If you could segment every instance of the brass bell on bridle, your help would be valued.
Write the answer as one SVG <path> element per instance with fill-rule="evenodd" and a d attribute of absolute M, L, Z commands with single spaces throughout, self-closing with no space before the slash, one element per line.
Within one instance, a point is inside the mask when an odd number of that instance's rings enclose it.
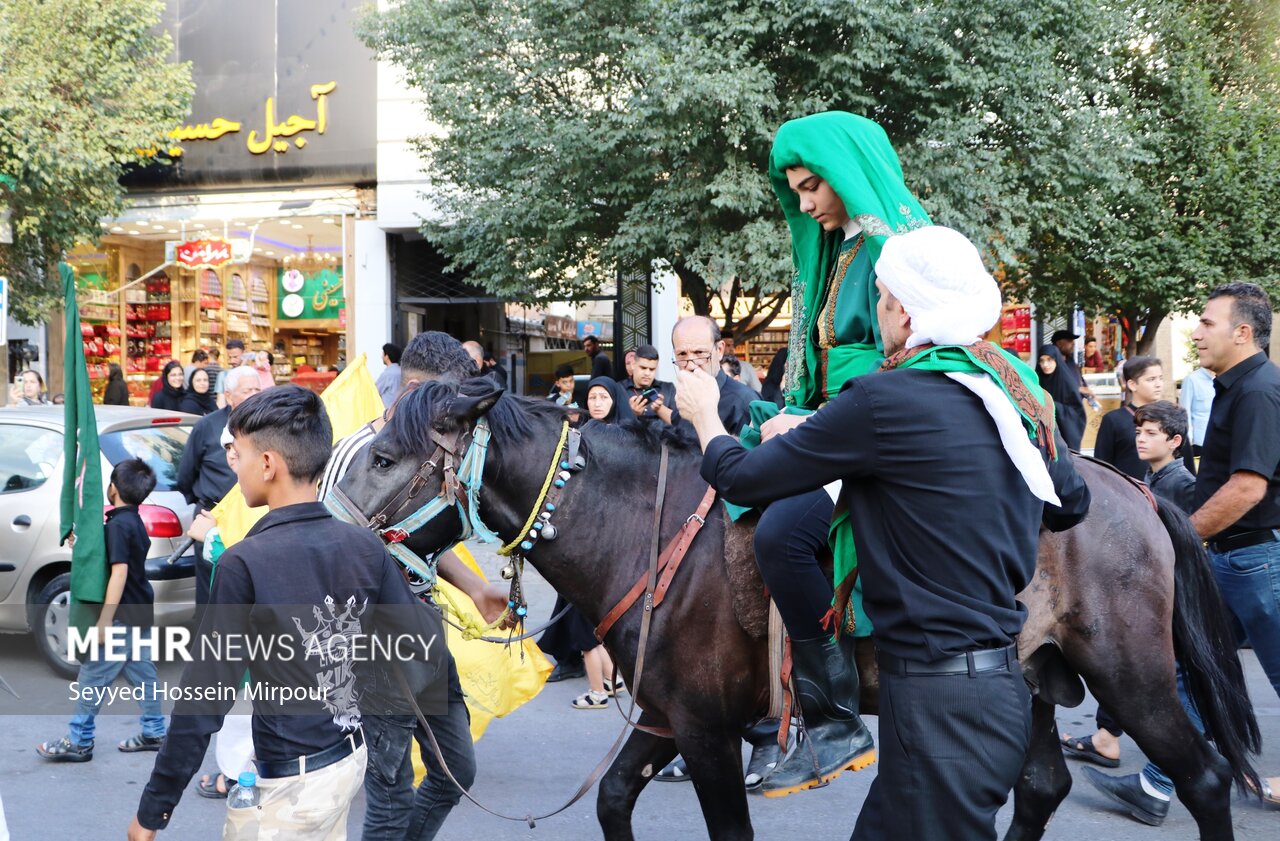
<path fill-rule="evenodd" d="M 512 580 L 515 576 L 515 568 L 513 563 L 509 562 L 500 570 L 500 575 L 503 580 Z"/>

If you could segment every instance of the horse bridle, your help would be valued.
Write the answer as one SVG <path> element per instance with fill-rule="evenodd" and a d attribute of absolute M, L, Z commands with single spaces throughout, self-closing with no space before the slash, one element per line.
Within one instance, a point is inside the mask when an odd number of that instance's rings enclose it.
<path fill-rule="evenodd" d="M 327 502 L 336 517 L 372 531 L 382 539 L 391 556 L 429 583 L 435 580 L 434 561 L 444 548 L 424 558 L 405 545 L 412 534 L 451 509 L 458 513 L 460 531 L 442 545 L 447 548 L 475 534 L 482 542 L 495 542 L 499 537 L 480 519 L 479 496 L 491 433 L 484 418 L 479 418 L 470 432 L 464 428 L 445 435 L 434 428 L 429 432 L 436 449 L 416 469 L 409 483 L 372 516 L 366 516 L 360 507 L 335 485 Z M 525 525 L 515 539 L 501 548 L 497 554 L 514 558 L 503 571 L 503 577 L 511 581 L 508 608 L 516 617 L 514 623 L 503 623 L 504 628 L 519 626 L 527 613 L 522 582 L 523 555 L 540 539 L 554 540 L 556 531 L 549 521 L 571 472 L 581 469 L 586 463 L 579 454 L 580 434 L 565 423 L 546 480 Z M 429 484 L 436 467 L 444 467 L 440 492 L 416 507 L 410 514 L 388 526 L 389 522 L 414 501 Z M 509 644 L 540 633 L 564 615 L 566 607 L 540 628 L 504 637 L 479 636 L 482 640 Z M 450 621 L 446 615 L 446 621 L 468 634 L 473 632 Z"/>
<path fill-rule="evenodd" d="M 429 433 L 435 447 L 430 456 L 419 465 L 408 484 L 375 513 L 369 516 L 337 486 L 331 488 L 329 504 L 335 515 L 341 519 L 372 531 L 380 537 L 397 560 L 427 580 L 432 579 L 431 564 L 438 552 L 425 559 L 404 544 L 412 534 L 447 511 L 456 510 L 459 518 L 459 536 L 445 545 L 450 546 L 475 532 L 485 539 L 493 540 L 493 533 L 478 519 L 478 487 L 473 495 L 459 478 L 458 471 L 467 472 L 469 463 L 477 458 L 477 447 L 482 470 L 483 450 L 487 449 L 488 427 L 481 418 L 472 435 L 465 428 L 446 434 L 433 428 Z M 443 467 L 443 478 L 439 492 L 418 506 L 408 515 L 397 521 L 391 520 L 415 500 L 430 483 L 432 474 L 439 467 Z"/>

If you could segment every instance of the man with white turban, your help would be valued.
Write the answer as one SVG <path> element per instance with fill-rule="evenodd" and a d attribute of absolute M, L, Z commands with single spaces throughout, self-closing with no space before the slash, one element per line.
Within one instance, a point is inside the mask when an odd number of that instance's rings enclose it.
<path fill-rule="evenodd" d="M 887 239 L 875 267 L 879 294 L 876 315 L 887 359 L 880 372 L 855 378 L 805 422 L 749 451 L 726 434 L 718 419 L 716 382 L 701 372 L 678 372 L 678 406 L 697 431 L 705 453 L 701 473 L 730 503 L 755 506 L 841 481 L 837 508 L 849 512 L 863 589 L 863 605 L 873 624 L 880 675 L 880 768 L 852 833 L 854 841 L 896 838 L 994 839 L 996 814 L 1018 777 L 1030 736 L 1030 698 L 1017 660 L 1015 640 L 1027 613 L 1015 597 L 1032 578 L 1041 523 L 1056 531 L 1076 524 L 1087 514 L 1089 495 L 1054 427 L 1052 409 L 1027 365 L 982 339 L 1000 314 L 1000 293 L 972 245 L 954 230 L 929 226 Z"/>

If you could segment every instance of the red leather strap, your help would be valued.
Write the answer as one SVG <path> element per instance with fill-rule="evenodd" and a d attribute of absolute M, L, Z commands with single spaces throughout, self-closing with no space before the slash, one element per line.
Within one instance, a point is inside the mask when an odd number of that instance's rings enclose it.
<path fill-rule="evenodd" d="M 657 607 L 663 599 L 675 574 L 697 534 L 704 524 L 716 497 L 715 489 L 709 487 L 694 514 L 687 520 L 673 539 L 664 550 L 658 561 L 658 570 L 661 574 L 654 592 L 653 607 Z M 595 629 L 596 637 L 601 641 L 621 617 L 636 603 L 646 590 L 649 582 L 649 573 L 647 570 L 622 599 L 607 614 Z"/>

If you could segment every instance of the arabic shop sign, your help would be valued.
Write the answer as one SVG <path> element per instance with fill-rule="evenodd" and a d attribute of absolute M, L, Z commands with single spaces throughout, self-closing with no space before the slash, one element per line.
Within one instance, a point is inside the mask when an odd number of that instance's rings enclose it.
<path fill-rule="evenodd" d="M 297 269 L 282 269 L 278 271 L 277 308 L 277 320 L 281 322 L 305 320 L 331 320 L 344 318 L 345 305 L 342 269 L 336 266 L 313 272 L 304 272 Z"/>
<path fill-rule="evenodd" d="M 203 187 L 239 187 L 369 185 L 376 180 L 377 65 L 373 52 L 355 36 L 356 20 L 364 0 L 311 0 L 287 3 L 256 0 L 219 0 L 215 3 L 166 0 L 161 25 L 173 41 L 172 60 L 190 62 L 195 89 L 189 116 L 149 153 L 171 165 L 151 165 L 146 157 L 122 181 L 130 190 L 187 190 Z"/>
<path fill-rule="evenodd" d="M 228 241 L 220 239 L 203 239 L 181 243 L 175 249 L 174 261 L 187 268 L 216 268 L 223 265 L 232 259 L 232 246 Z"/>
<path fill-rule="evenodd" d="M 327 98 L 337 87 L 336 81 L 309 86 L 311 99 L 316 101 L 316 119 L 309 119 L 295 113 L 277 124 L 275 97 L 268 96 L 265 101 L 261 134 L 257 128 L 249 129 L 244 141 L 248 153 L 260 155 L 272 150 L 278 154 L 284 154 L 292 148 L 303 149 L 307 144 L 307 138 L 299 135 L 303 132 L 314 132 L 324 136 L 328 127 L 328 113 Z M 216 141 L 228 135 L 242 133 L 243 123 L 218 116 L 207 123 L 185 125 L 172 130 L 166 135 L 179 143 L 197 141 Z M 183 146 L 175 145 L 167 149 L 169 157 L 176 158 L 184 154 Z M 154 156 L 158 149 L 138 150 L 145 156 Z M 292 147 L 286 138 L 293 138 Z"/>

